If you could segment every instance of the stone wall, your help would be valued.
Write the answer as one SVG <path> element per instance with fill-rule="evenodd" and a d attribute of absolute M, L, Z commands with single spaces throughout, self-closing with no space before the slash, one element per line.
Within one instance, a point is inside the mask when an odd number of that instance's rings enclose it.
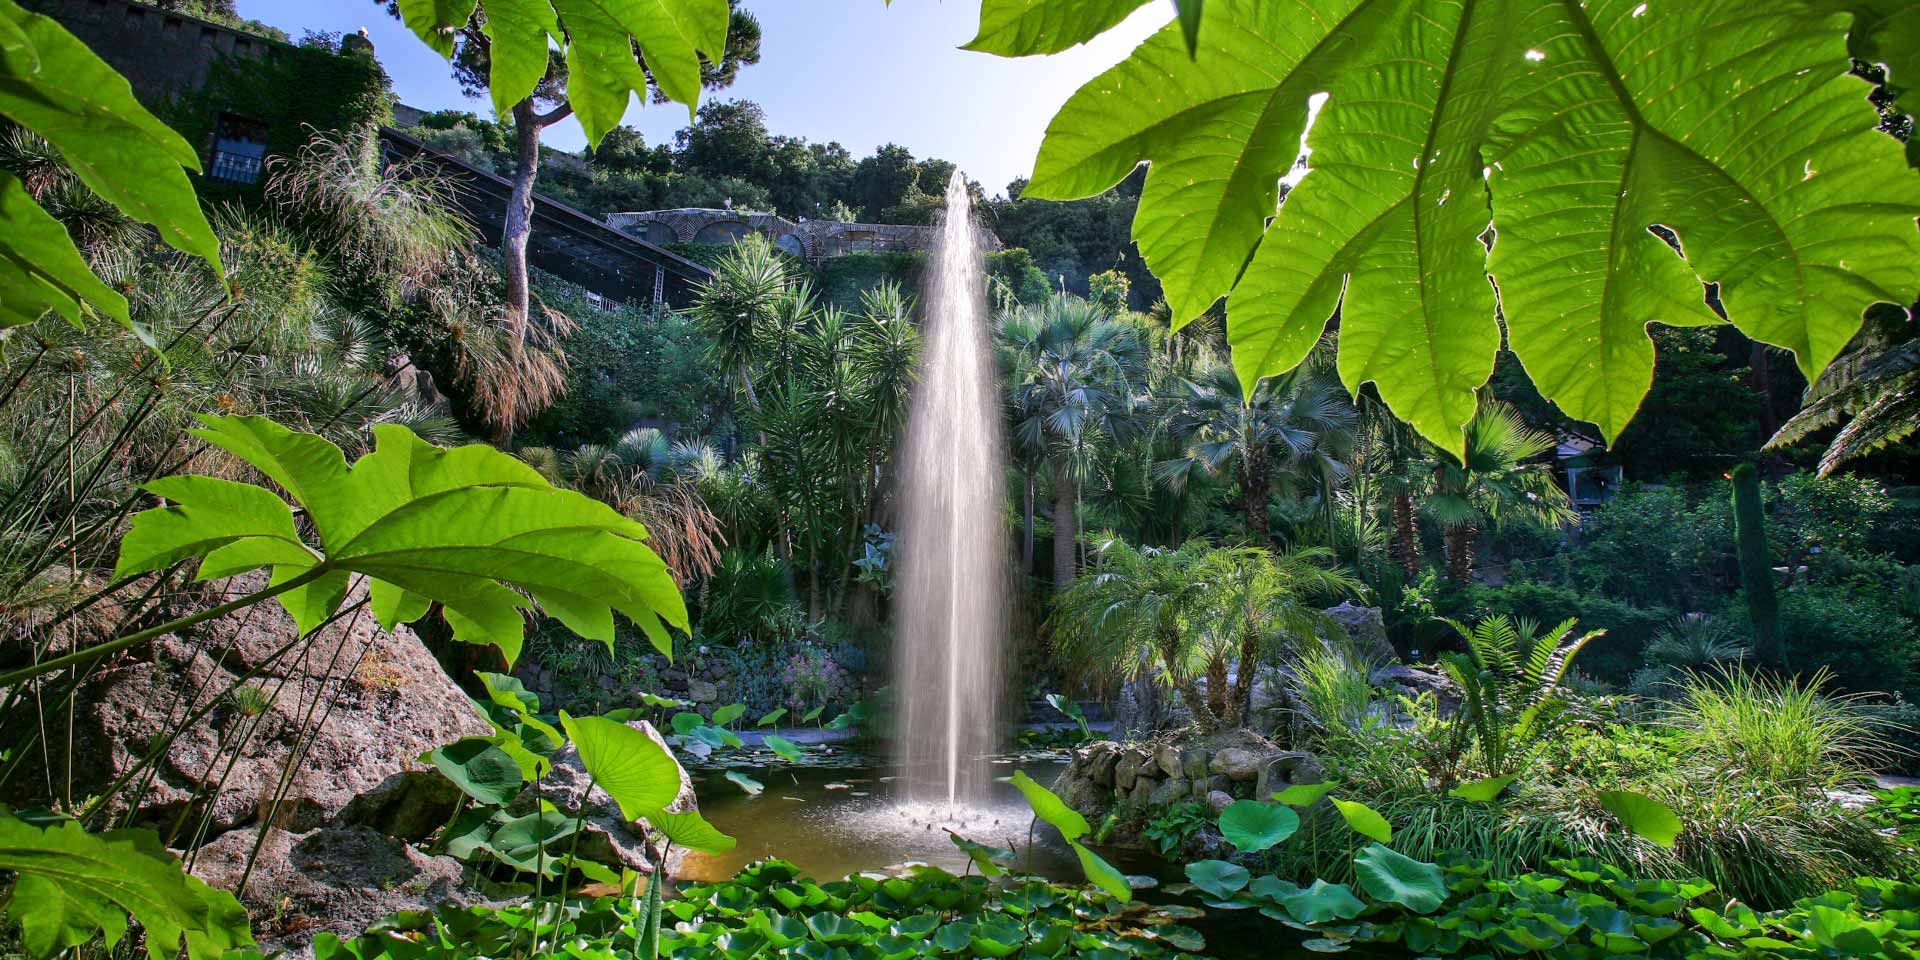
<path fill-rule="evenodd" d="M 1137 839 L 1137 827 L 1157 810 L 1187 802 L 1204 804 L 1215 814 L 1238 799 L 1264 799 L 1291 785 L 1323 782 L 1325 770 L 1311 753 L 1283 750 L 1255 732 L 1239 729 L 1204 738 L 1178 734 L 1136 743 L 1101 741 L 1080 748 L 1052 787 L 1066 803 L 1096 822 L 1119 808 L 1123 815 L 1112 842 L 1124 845 Z"/>

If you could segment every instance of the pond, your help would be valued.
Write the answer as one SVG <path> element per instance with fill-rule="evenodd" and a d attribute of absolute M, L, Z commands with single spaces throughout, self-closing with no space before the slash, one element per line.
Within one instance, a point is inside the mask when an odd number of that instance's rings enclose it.
<path fill-rule="evenodd" d="M 1031 872 L 1060 882 L 1083 883 L 1077 860 L 1058 835 L 1043 823 L 1034 832 L 1030 848 L 1027 839 L 1031 813 L 1020 793 L 1003 779 L 1022 769 L 1040 783 L 1050 784 L 1066 765 L 1063 759 L 1031 757 L 997 759 L 989 802 L 954 821 L 926 807 L 905 803 L 904 783 L 886 765 L 856 753 L 840 752 L 824 765 L 785 765 L 763 768 L 735 768 L 765 785 L 764 793 L 749 795 L 715 768 L 694 772 L 704 817 L 739 841 L 734 849 L 724 854 L 689 854 L 676 871 L 676 879 L 707 882 L 724 880 L 752 861 L 776 857 L 790 861 L 817 880 L 829 880 L 912 861 L 929 863 L 960 874 L 969 862 L 944 831 L 949 827 L 971 840 L 1014 850 L 1022 867 L 1031 855 Z M 1323 955 L 1300 946 L 1307 936 L 1251 911 L 1209 909 L 1206 917 L 1190 922 L 1208 938 L 1205 955 L 1228 960 L 1296 960 Z M 1183 866 L 1139 850 L 1099 847 L 1099 853 L 1128 875 L 1151 877 L 1163 886 L 1185 883 Z M 1206 907 L 1196 896 L 1171 894 L 1158 887 L 1137 892 L 1142 901 Z M 1369 951 L 1356 947 L 1345 955 L 1357 958 L 1406 957 L 1405 953 Z"/>

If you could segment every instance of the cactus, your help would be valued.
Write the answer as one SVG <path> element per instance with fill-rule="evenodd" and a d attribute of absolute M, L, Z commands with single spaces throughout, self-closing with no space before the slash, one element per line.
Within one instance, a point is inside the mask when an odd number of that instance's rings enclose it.
<path fill-rule="evenodd" d="M 1737 557 L 1755 637 L 1755 654 L 1761 662 L 1784 666 L 1785 654 L 1779 632 L 1776 587 L 1764 525 L 1765 518 L 1761 487 L 1758 472 L 1752 464 L 1741 464 L 1732 471 L 1732 502 Z"/>

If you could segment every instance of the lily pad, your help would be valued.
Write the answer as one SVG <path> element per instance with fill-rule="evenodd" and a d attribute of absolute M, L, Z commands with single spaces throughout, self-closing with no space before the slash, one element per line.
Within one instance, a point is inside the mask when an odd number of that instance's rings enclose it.
<path fill-rule="evenodd" d="M 1412 859 L 1378 843 L 1369 846 L 1355 858 L 1355 870 L 1362 888 L 1376 900 L 1397 904 L 1417 914 L 1431 913 L 1445 902 L 1448 891 L 1442 871 L 1433 864 Z"/>
<path fill-rule="evenodd" d="M 1218 826 L 1225 839 L 1241 852 L 1256 853 L 1269 849 L 1293 835 L 1300 825 L 1299 816 L 1289 807 L 1250 800 L 1238 800 L 1229 805 L 1219 816 Z"/>
<path fill-rule="evenodd" d="M 1194 886 L 1220 900 L 1226 900 L 1246 887 L 1251 879 L 1250 872 L 1244 867 L 1221 860 L 1203 860 L 1186 865 L 1185 874 Z"/>

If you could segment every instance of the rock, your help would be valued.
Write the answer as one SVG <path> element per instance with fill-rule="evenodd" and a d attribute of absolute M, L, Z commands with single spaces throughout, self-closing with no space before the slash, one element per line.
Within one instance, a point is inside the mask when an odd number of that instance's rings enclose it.
<path fill-rule="evenodd" d="M 1184 777 L 1184 763 L 1181 749 L 1175 744 L 1163 744 L 1155 750 L 1155 757 L 1158 768 L 1166 777 Z"/>
<path fill-rule="evenodd" d="M 1050 787 L 1069 807 L 1094 821 L 1104 817 L 1113 804 L 1114 795 L 1111 790 L 1084 776 L 1075 776 L 1063 772 Z"/>
<path fill-rule="evenodd" d="M 435 770 L 397 772 L 370 791 L 354 797 L 334 820 L 334 826 L 367 826 L 384 835 L 411 841 L 424 841 L 449 820 L 462 795 L 456 786 Z"/>
<path fill-rule="evenodd" d="M 1205 803 L 1212 814 L 1217 817 L 1229 806 L 1233 803 L 1235 799 L 1232 794 L 1218 790 L 1214 790 L 1207 793 L 1205 797 Z"/>
<path fill-rule="evenodd" d="M 1210 754 L 1203 749 L 1193 748 L 1181 751 L 1182 763 L 1182 775 L 1191 780 L 1203 780 L 1208 776 L 1209 770 Z"/>
<path fill-rule="evenodd" d="M 1381 663 L 1393 661 L 1398 656 L 1387 638 L 1381 608 L 1357 606 L 1349 601 L 1324 611 L 1326 615 L 1337 623 L 1352 642 L 1356 651 L 1369 663 Z"/>
<path fill-rule="evenodd" d="M 1326 781 L 1325 769 L 1316 756 L 1310 753 L 1297 751 L 1288 751 L 1274 755 L 1264 767 L 1255 788 L 1255 795 L 1263 799 L 1290 786 L 1322 783 Z"/>
<path fill-rule="evenodd" d="M 1115 771 L 1121 755 L 1116 748 L 1100 752 L 1090 763 L 1087 772 L 1093 782 L 1105 787 L 1113 787 L 1115 783 Z"/>
<path fill-rule="evenodd" d="M 1119 754 L 1114 767 L 1114 785 L 1117 790 L 1124 792 L 1131 791 L 1134 787 L 1140 771 L 1140 758 L 1134 751 L 1124 751 Z"/>
<path fill-rule="evenodd" d="M 288 789 L 273 818 L 277 827 L 305 834 L 340 814 L 361 794 L 375 795 L 379 809 L 361 816 L 412 833 L 446 795 L 413 793 L 431 778 L 419 755 L 465 736 L 491 736 L 493 729 L 408 628 L 383 632 L 367 610 L 345 616 L 307 640 L 293 643 L 298 627 L 277 603 L 267 602 L 196 625 L 102 663 L 76 692 L 73 736 L 51 736 L 47 744 L 56 783 L 63 781 L 71 763 L 73 797 L 98 794 L 142 762 L 147 751 L 192 711 L 207 709 L 204 716 L 175 739 L 155 765 L 148 790 L 121 792 L 108 810 L 109 819 L 171 831 L 184 812 L 188 831 L 207 818 L 203 841 L 258 820 L 276 793 L 296 745 L 301 751 Z M 0 802 L 23 807 L 46 801 L 40 749 L 25 751 L 22 766 L 0 786 Z M 165 613 L 180 617 L 258 589 L 266 583 L 262 573 L 223 580 Z M 0 721 L 0 742 L 25 742 L 35 711 L 23 709 Z M 237 696 L 222 695 L 250 670 L 258 671 Z"/>
<path fill-rule="evenodd" d="M 1393 693 L 1414 699 L 1424 694 L 1431 694 L 1441 715 L 1449 716 L 1458 709 L 1461 701 L 1460 692 L 1449 676 L 1398 663 L 1380 667 L 1371 673 L 1369 679 L 1374 686 L 1384 688 Z"/>
<path fill-rule="evenodd" d="M 529 784 L 507 809 L 511 815 L 533 814 L 544 800 L 567 818 L 585 815 L 577 853 L 581 858 L 615 866 L 624 866 L 646 874 L 652 870 L 645 846 L 644 825 L 628 822 L 611 796 L 595 784 L 590 795 L 586 792 L 591 782 L 575 746 L 571 743 L 552 756 L 552 770 L 537 788 Z M 691 779 L 682 768 L 680 788 L 676 800 L 666 810 L 672 814 L 696 808 Z M 666 743 L 647 721 L 632 721 L 626 725 L 645 734 L 666 750 Z"/>
<path fill-rule="evenodd" d="M 314 936 L 325 931 L 350 940 L 374 922 L 402 910 L 426 910 L 443 903 L 476 904 L 488 901 L 468 880 L 464 865 L 450 856 L 428 856 L 408 844 L 363 825 L 329 825 L 299 835 L 272 830 L 263 844 L 240 898 L 263 928 L 255 930 L 263 951 L 302 954 Z M 259 836 L 255 827 L 231 830 L 196 851 L 193 874 L 214 886 L 235 891 Z"/>
<path fill-rule="evenodd" d="M 719 700 L 720 696 L 717 686 L 708 680 L 695 678 L 689 680 L 687 686 L 687 698 L 698 704 L 710 704 Z"/>
<path fill-rule="evenodd" d="M 1150 803 L 1150 798 L 1157 789 L 1160 781 L 1154 777 L 1142 775 L 1137 778 L 1132 789 L 1129 794 L 1130 798 L 1140 803 Z"/>
<path fill-rule="evenodd" d="M 1235 781 L 1253 781 L 1260 775 L 1263 758 L 1250 750 L 1237 747 L 1228 747 L 1213 754 L 1209 769 L 1214 773 L 1224 775 Z"/>
<path fill-rule="evenodd" d="M 1116 734 L 1127 739 L 1145 738 L 1165 727 L 1167 718 L 1167 700 L 1148 678 L 1137 678 L 1123 683 L 1115 705 L 1114 717 Z"/>
<path fill-rule="evenodd" d="M 1223 774 L 1215 774 L 1204 778 L 1198 782 L 1204 785 L 1208 792 L 1231 792 L 1235 782 L 1229 777 Z"/>
<path fill-rule="evenodd" d="M 1164 807 L 1179 803 L 1190 799 L 1192 791 L 1191 782 L 1183 778 L 1173 777 L 1160 782 L 1148 796 L 1147 802 L 1154 807 Z"/>

